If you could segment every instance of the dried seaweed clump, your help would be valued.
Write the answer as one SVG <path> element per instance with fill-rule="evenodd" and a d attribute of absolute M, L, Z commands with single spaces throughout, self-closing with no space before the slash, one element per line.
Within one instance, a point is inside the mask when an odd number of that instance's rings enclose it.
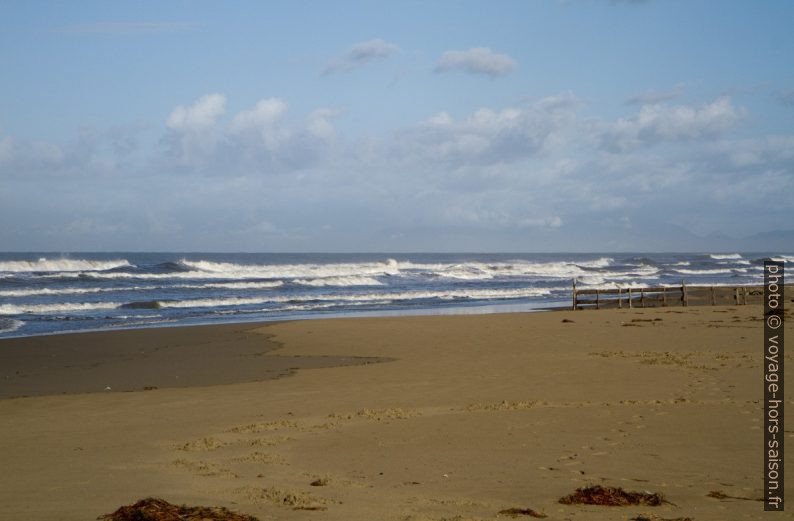
<path fill-rule="evenodd" d="M 113 513 L 104 515 L 96 518 L 100 521 L 259 521 L 256 517 L 235 513 L 223 507 L 191 507 L 174 505 L 162 499 L 150 497 L 139 501 L 132 505 L 122 506 Z"/>
<path fill-rule="evenodd" d="M 498 515 L 502 516 L 506 516 L 515 517 L 526 515 L 536 518 L 546 518 L 547 515 L 537 512 L 530 508 L 522 509 L 524 508 L 510 508 L 498 512 Z"/>
<path fill-rule="evenodd" d="M 636 505 L 659 506 L 666 502 L 663 496 L 657 493 L 637 492 L 627 492 L 621 488 L 609 487 L 604 487 L 597 485 L 589 487 L 577 489 L 574 493 L 559 499 L 559 503 L 564 504 L 582 504 L 608 506 L 623 506 Z"/>

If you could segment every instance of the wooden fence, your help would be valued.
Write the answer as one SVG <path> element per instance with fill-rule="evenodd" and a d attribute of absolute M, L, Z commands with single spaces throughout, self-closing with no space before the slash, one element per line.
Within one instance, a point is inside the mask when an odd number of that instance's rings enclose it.
<path fill-rule="evenodd" d="M 719 293 L 720 300 L 724 300 L 726 291 L 730 294 L 734 305 L 747 305 L 747 294 L 756 294 L 761 288 L 742 286 L 731 287 L 721 286 L 687 286 L 684 280 L 680 286 L 674 286 L 635 288 L 585 289 L 577 289 L 575 279 L 572 281 L 572 309 L 576 310 L 589 308 L 614 307 L 618 308 L 653 307 L 673 305 L 688 306 L 693 293 L 698 295 L 698 302 L 716 305 Z"/>

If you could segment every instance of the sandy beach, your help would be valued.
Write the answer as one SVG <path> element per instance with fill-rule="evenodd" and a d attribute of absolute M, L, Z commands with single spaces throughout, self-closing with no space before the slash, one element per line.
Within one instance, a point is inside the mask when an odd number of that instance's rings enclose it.
<path fill-rule="evenodd" d="M 223 506 L 261 519 L 394 520 L 505 519 L 499 512 L 510 508 L 531 509 L 551 520 L 664 519 L 729 520 L 770 518 L 762 506 L 761 442 L 761 311 L 757 305 L 423 317 L 355 318 L 107 332 L 0 340 L 0 462 L 0 518 L 19 520 L 89 520 L 145 497 L 156 496 L 178 504 Z M 667 502 L 659 506 L 604 507 L 559 504 L 558 499 L 591 484 L 664 494 Z"/>

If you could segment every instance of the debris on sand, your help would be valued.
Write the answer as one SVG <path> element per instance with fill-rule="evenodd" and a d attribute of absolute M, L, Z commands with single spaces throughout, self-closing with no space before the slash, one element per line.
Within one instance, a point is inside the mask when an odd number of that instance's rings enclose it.
<path fill-rule="evenodd" d="M 530 508 L 523 509 L 521 508 L 510 508 L 498 512 L 498 515 L 505 516 L 516 517 L 526 515 L 536 518 L 546 518 L 547 515 L 537 512 Z"/>
<path fill-rule="evenodd" d="M 568 319 L 569 318 L 565 318 L 560 321 L 563 323 L 574 323 L 574 320 Z"/>
<path fill-rule="evenodd" d="M 764 501 L 764 498 L 755 498 L 736 496 L 729 495 L 721 491 L 712 491 L 707 494 L 707 497 L 723 500 L 728 499 L 742 500 L 751 501 Z"/>
<path fill-rule="evenodd" d="M 666 502 L 663 496 L 657 493 L 641 492 L 628 492 L 618 487 L 604 487 L 598 485 L 589 487 L 577 489 L 573 494 L 560 498 L 558 502 L 562 504 L 583 504 L 607 506 L 621 506 L 636 505 L 659 506 Z"/>
<path fill-rule="evenodd" d="M 629 521 L 696 521 L 690 517 L 674 517 L 676 518 L 668 517 L 662 517 L 651 515 L 640 514 L 636 517 L 632 517 Z"/>
<path fill-rule="evenodd" d="M 97 518 L 98 521 L 259 521 L 256 517 L 235 513 L 223 507 L 191 507 L 174 505 L 162 499 L 150 497 L 139 501 L 132 505 L 122 506 L 113 513 L 104 515 Z"/>
<path fill-rule="evenodd" d="M 316 479 L 310 483 L 310 486 L 327 486 L 329 482 L 330 481 L 326 478 L 320 478 Z"/>

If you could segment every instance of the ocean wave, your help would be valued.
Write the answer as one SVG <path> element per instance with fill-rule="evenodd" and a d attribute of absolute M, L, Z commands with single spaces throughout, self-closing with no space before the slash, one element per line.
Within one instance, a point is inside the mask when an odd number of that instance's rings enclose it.
<path fill-rule="evenodd" d="M 183 284 L 171 286 L 169 287 L 174 287 L 188 289 L 271 289 L 280 287 L 284 285 L 284 282 L 280 281 L 263 281 L 259 282 L 240 282 L 218 283 L 196 284 Z"/>
<path fill-rule="evenodd" d="M 794 256 L 786 255 L 777 255 L 773 257 L 770 259 L 776 262 L 794 263 Z"/>
<path fill-rule="evenodd" d="M 275 280 L 342 280 L 349 277 L 352 282 L 363 277 L 415 276 L 451 278 L 466 280 L 484 280 L 502 277 L 534 277 L 569 278 L 609 267 L 613 262 L 613 258 L 603 257 L 587 261 L 536 262 L 524 261 L 485 263 L 481 262 L 449 263 L 417 263 L 410 261 L 398 261 L 391 259 L 381 262 L 317 264 L 242 264 L 180 260 L 183 270 L 157 273 L 134 271 L 70 271 L 51 273 L 40 276 L 44 278 L 84 279 L 175 280 L 185 279 L 196 280 L 211 280 L 215 279 L 236 280 L 264 279 Z M 354 283 L 349 285 L 362 285 Z"/>
<path fill-rule="evenodd" d="M 241 289 L 245 290 L 258 289 L 270 289 L 284 286 L 282 281 L 268 281 L 266 282 L 241 282 L 219 283 L 193 284 L 158 285 L 142 286 L 98 287 L 73 288 L 40 288 L 32 289 L 0 290 L 0 297 L 16 297 L 84 294 L 118 292 L 130 292 L 153 291 L 172 288 L 185 289 Z"/>
<path fill-rule="evenodd" d="M 742 255 L 738 253 L 734 253 L 732 254 L 710 254 L 709 257 L 716 260 L 740 259 L 741 259 Z"/>
<path fill-rule="evenodd" d="M 102 271 L 125 267 L 133 267 L 126 259 L 106 260 L 66 259 L 67 258 L 54 259 L 41 258 L 35 261 L 21 260 L 23 261 L 4 261 L 0 262 L 0 271 L 16 273 L 25 272 L 69 272 L 92 271 Z"/>
<path fill-rule="evenodd" d="M 164 300 L 158 301 L 160 308 L 181 308 L 202 307 L 207 308 L 252 305 L 272 303 L 291 303 L 321 301 L 354 302 L 422 300 L 427 299 L 453 300 L 454 299 L 489 300 L 523 298 L 549 295 L 551 290 L 543 288 L 514 288 L 510 289 L 482 289 L 426 291 L 422 290 L 395 292 L 385 292 L 334 294 L 278 295 L 258 297 L 234 297 L 176 300 L 172 301 Z"/>
<path fill-rule="evenodd" d="M 0 317 L 0 333 L 7 333 L 15 331 L 21 327 L 26 323 L 20 320 L 5 318 Z"/>
<path fill-rule="evenodd" d="M 0 315 L 36 314 L 43 313 L 84 311 L 114 309 L 118 308 L 122 304 L 117 302 L 98 302 L 94 303 L 64 303 L 42 304 L 21 304 L 17 305 L 11 304 L 4 304 L 0 305 Z"/>
<path fill-rule="evenodd" d="M 347 276 L 343 277 L 330 277 L 314 279 L 293 279 L 291 283 L 306 286 L 316 287 L 333 286 L 341 286 L 345 287 L 352 286 L 381 286 L 384 284 L 373 277 L 355 276 Z"/>
<path fill-rule="evenodd" d="M 701 270 L 693 269 L 675 269 L 675 271 L 681 274 L 694 275 L 707 275 L 726 274 L 730 274 L 736 272 L 747 272 L 743 269 L 719 268 L 717 269 L 705 269 Z"/>
<path fill-rule="evenodd" d="M 397 275 L 400 269 L 397 260 L 389 259 L 383 262 L 345 263 L 315 264 L 241 264 L 206 261 L 189 261 L 184 259 L 179 261 L 193 271 L 217 277 L 234 278 L 267 278 L 276 279 L 299 278 L 324 278 L 338 276 L 356 276 Z"/>
<path fill-rule="evenodd" d="M 617 282 L 611 281 L 607 284 L 603 279 L 599 280 L 595 278 L 585 283 L 580 287 L 577 279 L 577 289 L 626 289 L 645 288 L 651 286 L 646 282 L 639 282 L 635 281 L 625 282 Z M 570 288 L 563 288 L 569 291 L 570 291 Z"/>
<path fill-rule="evenodd" d="M 586 268 L 602 268 L 610 266 L 614 261 L 614 259 L 609 257 L 602 257 L 591 261 L 579 262 L 574 263 L 578 266 Z"/>

